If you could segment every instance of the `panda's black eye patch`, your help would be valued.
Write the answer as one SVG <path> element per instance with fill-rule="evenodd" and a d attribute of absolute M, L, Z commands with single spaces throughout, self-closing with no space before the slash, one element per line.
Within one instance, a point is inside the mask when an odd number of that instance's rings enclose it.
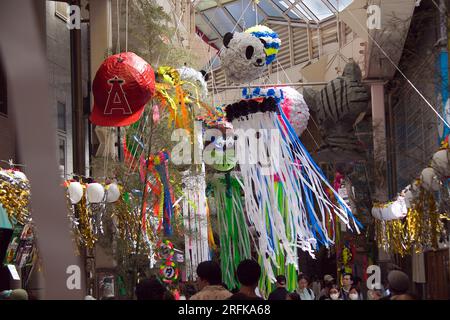
<path fill-rule="evenodd" d="M 249 61 L 251 59 L 254 53 L 254 47 L 252 46 L 248 46 L 246 50 L 246 57 Z"/>

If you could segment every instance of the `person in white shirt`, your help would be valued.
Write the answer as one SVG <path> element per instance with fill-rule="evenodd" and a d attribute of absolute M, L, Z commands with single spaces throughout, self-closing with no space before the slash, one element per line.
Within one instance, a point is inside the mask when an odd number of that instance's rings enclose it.
<path fill-rule="evenodd" d="M 298 280 L 298 286 L 297 290 L 296 290 L 299 295 L 301 300 L 315 300 L 315 295 L 312 289 L 308 287 L 309 283 L 308 279 L 305 275 L 301 275 Z"/>

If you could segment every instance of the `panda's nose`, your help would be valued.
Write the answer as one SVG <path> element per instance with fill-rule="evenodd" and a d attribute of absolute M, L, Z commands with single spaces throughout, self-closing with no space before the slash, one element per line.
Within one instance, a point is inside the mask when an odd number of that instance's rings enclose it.
<path fill-rule="evenodd" d="M 262 59 L 258 59 L 255 61 L 259 64 L 263 63 L 262 62 Z"/>

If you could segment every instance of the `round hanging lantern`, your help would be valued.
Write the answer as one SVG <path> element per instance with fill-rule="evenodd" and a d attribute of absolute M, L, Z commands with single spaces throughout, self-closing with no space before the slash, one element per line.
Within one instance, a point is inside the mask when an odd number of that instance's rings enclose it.
<path fill-rule="evenodd" d="M 70 182 L 68 186 L 68 190 L 69 196 L 70 199 L 72 204 L 77 204 L 82 199 L 83 193 L 83 186 L 78 182 Z"/>
<path fill-rule="evenodd" d="M 24 181 L 28 181 L 28 179 L 24 173 L 20 171 L 14 170 L 12 172 L 15 179 Z"/>
<path fill-rule="evenodd" d="M 425 189 L 429 191 L 438 191 L 440 187 L 440 183 L 433 168 L 429 167 L 422 170 L 421 176 L 422 184 Z"/>
<path fill-rule="evenodd" d="M 446 176 L 450 175 L 450 153 L 449 149 L 441 149 L 434 154 L 432 160 L 432 166 L 435 171 L 440 174 Z"/>
<path fill-rule="evenodd" d="M 90 203 L 99 203 L 103 201 L 105 193 L 105 191 L 102 185 L 98 183 L 92 183 L 87 185 L 87 191 L 86 189 L 87 198 Z"/>
<path fill-rule="evenodd" d="M 120 191 L 119 187 L 116 183 L 112 183 L 108 185 L 107 185 L 105 189 L 106 189 L 106 200 L 108 203 L 112 203 L 117 201 L 120 197 Z"/>
<path fill-rule="evenodd" d="M 294 129 L 299 136 L 304 132 L 307 127 L 310 115 L 309 113 L 309 109 L 304 99 L 302 94 L 295 89 L 291 87 L 284 87 L 280 90 L 282 90 L 284 99 L 281 106 L 283 111 Z"/>

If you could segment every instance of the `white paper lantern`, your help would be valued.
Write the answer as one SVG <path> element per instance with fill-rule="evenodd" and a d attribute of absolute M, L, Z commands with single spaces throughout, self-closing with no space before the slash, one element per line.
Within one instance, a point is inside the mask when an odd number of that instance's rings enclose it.
<path fill-rule="evenodd" d="M 435 171 L 440 174 L 446 176 L 450 175 L 450 154 L 449 149 L 443 149 L 438 151 L 433 155 L 432 162 L 432 166 Z"/>
<path fill-rule="evenodd" d="M 98 183 L 92 183 L 87 185 L 87 191 L 86 189 L 87 198 L 90 203 L 99 203 L 103 201 L 105 193 L 105 191 L 102 185 Z"/>
<path fill-rule="evenodd" d="M 425 189 L 429 191 L 438 191 L 440 187 L 440 184 L 435 172 L 433 168 L 429 167 L 422 170 L 421 176 L 422 184 Z"/>
<path fill-rule="evenodd" d="M 82 199 L 83 193 L 83 189 L 82 185 L 78 182 L 70 182 L 70 183 L 68 187 L 69 198 L 70 198 L 72 204 L 77 204 Z"/>
<path fill-rule="evenodd" d="M 106 186 L 106 200 L 108 203 L 112 203 L 117 201 L 119 199 L 120 195 L 120 190 L 117 184 L 116 183 L 112 183 Z"/>
<path fill-rule="evenodd" d="M 20 171 L 17 171 L 13 170 L 12 172 L 14 176 L 15 179 L 24 181 L 28 181 L 28 179 L 24 173 Z"/>

